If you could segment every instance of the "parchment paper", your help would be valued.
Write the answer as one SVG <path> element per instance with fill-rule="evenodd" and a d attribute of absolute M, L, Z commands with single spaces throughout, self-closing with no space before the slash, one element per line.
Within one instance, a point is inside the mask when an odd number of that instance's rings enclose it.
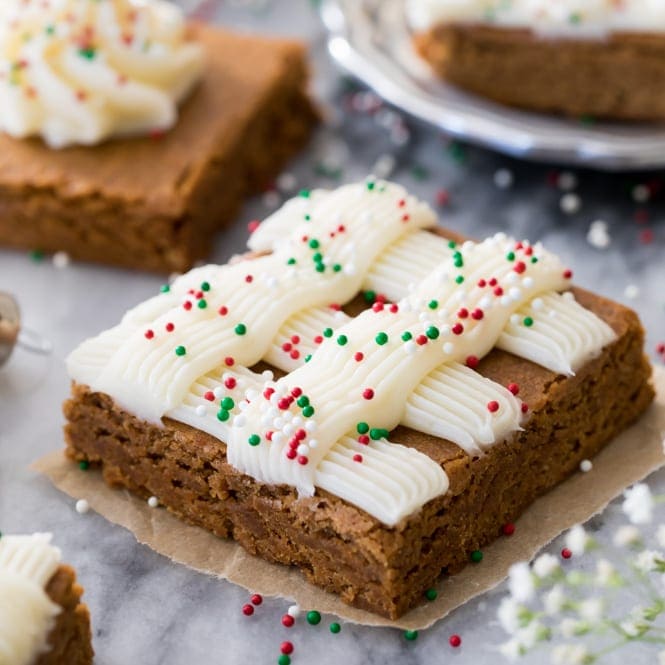
<path fill-rule="evenodd" d="M 483 561 L 439 582 L 437 599 L 413 610 L 399 620 L 393 621 L 347 606 L 336 597 L 308 584 L 297 570 L 264 561 L 248 554 L 237 544 L 217 538 L 200 528 L 187 525 L 163 509 L 153 509 L 126 491 L 107 488 L 98 471 L 83 472 L 59 451 L 46 456 L 34 464 L 33 468 L 49 477 L 57 488 L 76 498 L 85 498 L 92 508 L 109 520 L 130 530 L 139 541 L 177 562 L 199 571 L 225 579 L 264 595 L 288 597 L 304 608 L 335 614 L 348 621 L 366 625 L 419 629 L 426 628 L 472 598 L 494 587 L 504 579 L 511 563 L 531 558 L 544 546 L 566 529 L 577 523 L 583 522 L 604 509 L 609 502 L 627 487 L 664 465 L 663 440 L 665 433 L 665 369 L 656 369 L 654 376 L 657 392 L 656 401 L 640 421 L 617 438 L 593 459 L 593 469 L 587 473 L 579 472 L 534 503 L 516 524 L 516 533 L 510 537 L 503 537 L 484 549 Z"/>

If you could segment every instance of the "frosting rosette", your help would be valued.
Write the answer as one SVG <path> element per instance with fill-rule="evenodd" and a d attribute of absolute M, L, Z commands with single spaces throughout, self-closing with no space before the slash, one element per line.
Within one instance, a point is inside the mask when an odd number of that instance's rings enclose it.
<path fill-rule="evenodd" d="M 0 129 L 17 139 L 40 135 L 49 146 L 59 148 L 75 144 L 91 145 L 112 137 L 137 135 L 168 130 L 176 123 L 178 104 L 188 95 L 201 76 L 203 68 L 203 50 L 200 44 L 188 40 L 186 23 L 180 9 L 164 0 L 3 0 L 0 9 Z"/>

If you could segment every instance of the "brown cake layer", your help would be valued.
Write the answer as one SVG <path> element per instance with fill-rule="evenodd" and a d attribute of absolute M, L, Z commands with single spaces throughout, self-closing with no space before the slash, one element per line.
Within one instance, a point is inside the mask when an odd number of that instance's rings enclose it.
<path fill-rule="evenodd" d="M 164 428 L 154 427 L 117 407 L 110 396 L 90 391 L 85 385 L 74 385 L 72 398 L 65 403 L 67 453 L 72 459 L 101 465 L 107 484 L 126 487 L 142 496 L 155 495 L 171 512 L 224 538 L 234 538 L 248 551 L 271 561 L 298 566 L 310 582 L 340 595 L 345 602 L 394 619 L 420 602 L 442 572 L 456 572 L 468 562 L 470 554 L 498 537 L 504 524 L 514 521 L 535 499 L 576 471 L 581 461 L 591 457 L 642 414 L 653 399 L 649 365 L 643 353 L 643 330 L 634 311 L 580 289 L 573 290 L 578 301 L 606 321 L 617 332 L 618 339 L 569 379 L 496 348 L 479 363 L 479 373 L 503 385 L 514 382 L 520 386 L 520 397 L 530 406 L 531 416 L 524 429 L 510 440 L 496 444 L 482 457 L 471 457 L 453 443 L 401 427 L 391 433 L 390 440 L 416 448 L 443 466 L 450 480 L 450 491 L 426 504 L 421 510 L 391 529 L 358 508 L 320 489 L 313 498 L 297 500 L 295 489 L 258 483 L 226 463 L 226 444 L 187 425 L 166 419 Z"/>
<path fill-rule="evenodd" d="M 36 665 L 90 665 L 93 661 L 93 651 L 91 641 L 91 632 L 89 611 L 86 605 L 81 603 L 82 587 L 76 583 L 76 573 L 69 565 L 61 565 L 46 586 L 46 592 L 53 602 L 62 608 L 60 613 L 56 618 L 56 623 L 49 636 L 48 641 L 51 647 L 50 651 L 38 659 Z"/>
<path fill-rule="evenodd" d="M 421 55 L 431 64 L 438 74 L 452 83 L 503 104 L 539 111 L 560 113 L 573 116 L 590 116 L 629 120 L 665 120 L 665 35 L 651 34 L 614 33 L 603 39 L 549 39 L 525 30 L 479 25 L 442 24 L 416 37 L 416 46 Z"/>
<path fill-rule="evenodd" d="M 246 196 L 264 189 L 308 138 L 318 116 L 306 94 L 307 70 L 302 44 L 236 34 L 201 26 L 193 28 L 195 38 L 205 45 L 206 69 L 203 81 L 181 110 L 177 126 L 162 137 L 113 140 L 98 146 L 51 150 L 39 140 L 15 140 L 0 133 L 0 246 L 68 252 L 73 258 L 157 271 L 185 271 L 196 260 L 207 256 L 212 246 L 212 234 L 233 219 Z"/>

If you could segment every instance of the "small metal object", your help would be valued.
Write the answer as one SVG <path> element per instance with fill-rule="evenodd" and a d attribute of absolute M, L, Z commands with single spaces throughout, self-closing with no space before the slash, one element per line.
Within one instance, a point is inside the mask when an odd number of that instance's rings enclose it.
<path fill-rule="evenodd" d="M 15 347 L 18 346 L 30 352 L 48 356 L 52 350 L 52 345 L 39 334 L 31 330 L 21 328 L 20 309 L 15 299 L 8 293 L 0 291 L 0 368 L 7 363 Z"/>

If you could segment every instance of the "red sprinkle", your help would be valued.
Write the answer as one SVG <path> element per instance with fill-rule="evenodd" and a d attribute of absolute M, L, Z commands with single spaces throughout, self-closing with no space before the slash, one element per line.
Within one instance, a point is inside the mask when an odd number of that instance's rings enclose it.
<path fill-rule="evenodd" d="M 288 628 L 292 627 L 295 623 L 295 619 L 291 616 L 288 614 L 284 614 L 281 620 L 281 621 L 284 626 Z"/>
<path fill-rule="evenodd" d="M 283 641 L 280 646 L 280 650 L 282 654 L 288 655 L 292 653 L 294 649 L 294 647 L 292 643 L 288 641 Z"/>
<path fill-rule="evenodd" d="M 252 604 L 256 606 L 260 605 L 263 601 L 262 595 L 258 594 L 253 594 L 250 599 Z"/>
<path fill-rule="evenodd" d="M 478 366 L 479 362 L 479 358 L 475 355 L 471 355 L 466 358 L 466 364 L 469 368 L 474 369 Z"/>
<path fill-rule="evenodd" d="M 374 391 L 370 388 L 366 388 L 363 392 L 362 395 L 364 399 L 369 400 L 373 399 L 374 395 Z"/>
<path fill-rule="evenodd" d="M 391 313 L 397 313 L 399 310 L 399 308 L 397 304 L 394 303 L 390 305 L 389 309 Z"/>
<path fill-rule="evenodd" d="M 298 456 L 297 460 L 300 465 L 307 465 L 309 461 L 307 456 L 301 455 L 302 456 Z"/>
<path fill-rule="evenodd" d="M 493 292 L 495 296 L 502 296 L 504 292 L 503 293 L 503 288 L 499 286 L 498 286 L 496 287 L 495 287 Z"/>
<path fill-rule="evenodd" d="M 573 273 L 572 270 L 568 269 L 566 269 L 563 274 L 563 277 L 567 279 L 571 279 L 573 277 Z"/>
<path fill-rule="evenodd" d="M 260 220 L 253 220 L 249 222 L 247 226 L 249 233 L 252 233 L 256 231 L 260 224 Z"/>
<path fill-rule="evenodd" d="M 295 458 L 297 455 L 296 450 L 292 448 L 290 448 L 286 453 L 287 458 L 291 459 L 295 459 Z"/>
<path fill-rule="evenodd" d="M 225 387 L 230 390 L 236 387 L 237 383 L 236 379 L 233 377 L 228 377 L 224 382 Z"/>
<path fill-rule="evenodd" d="M 361 454 L 354 454 L 352 460 L 353 458 L 353 461 L 360 463 L 363 461 L 363 458 Z"/>
<path fill-rule="evenodd" d="M 254 607 L 250 604 L 246 604 L 242 606 L 242 611 L 245 616 L 249 616 L 253 615 L 254 611 Z"/>
<path fill-rule="evenodd" d="M 283 351 L 288 352 L 292 350 L 292 344 L 289 342 L 284 342 L 281 347 Z"/>
<path fill-rule="evenodd" d="M 456 648 L 460 646 L 462 641 L 460 636 L 456 634 L 454 634 L 449 637 L 449 643 L 451 647 Z"/>
<path fill-rule="evenodd" d="M 518 384 L 514 383 L 509 383 L 507 387 L 507 388 L 513 395 L 517 395 L 519 392 L 519 388 Z"/>
<path fill-rule="evenodd" d="M 450 200 L 450 196 L 448 191 L 444 189 L 439 189 L 436 193 L 436 202 L 438 206 L 444 206 L 448 204 Z"/>
<path fill-rule="evenodd" d="M 321 335 L 317 335 L 314 339 L 313 341 L 317 344 L 321 344 L 323 342 L 323 338 Z"/>
<path fill-rule="evenodd" d="M 478 308 L 475 308 L 471 314 L 471 317 L 475 320 L 482 320 L 484 317 L 484 313 L 482 309 Z"/>
<path fill-rule="evenodd" d="M 480 279 L 477 284 L 479 286 L 477 287 L 484 288 L 487 284 L 487 283 L 485 279 Z"/>
<path fill-rule="evenodd" d="M 221 306 L 218 311 L 218 313 L 222 316 L 224 316 L 228 314 L 228 308 L 225 306 Z"/>
<path fill-rule="evenodd" d="M 150 329 L 144 333 L 145 338 L 148 339 L 153 339 L 154 337 L 154 331 Z"/>
<path fill-rule="evenodd" d="M 291 395 L 295 398 L 297 398 L 302 395 L 302 389 L 299 387 L 294 387 L 291 391 Z"/>
<path fill-rule="evenodd" d="M 458 311 L 457 315 L 459 319 L 460 318 L 463 319 L 468 317 L 469 315 L 468 309 L 464 308 L 462 308 Z"/>
<path fill-rule="evenodd" d="M 364 354 L 361 352 L 356 352 L 354 355 L 354 360 L 358 362 L 361 362 L 364 358 Z"/>
<path fill-rule="evenodd" d="M 185 301 L 183 304 L 183 308 L 188 311 L 192 309 L 192 305 L 191 301 Z"/>
<path fill-rule="evenodd" d="M 166 324 L 165 328 L 167 332 L 172 332 L 175 328 L 174 324 L 170 322 Z"/>
<path fill-rule="evenodd" d="M 513 269 L 516 273 L 520 274 L 526 271 L 526 265 L 523 261 L 519 261 L 514 265 Z"/>
<path fill-rule="evenodd" d="M 215 397 L 214 393 L 211 391 L 207 391 L 204 395 L 204 399 L 208 400 L 209 401 L 214 401 Z"/>
<path fill-rule="evenodd" d="M 295 359 L 293 360 L 299 359 L 300 355 L 300 351 L 299 351 L 296 349 L 295 349 L 291 351 L 290 355 L 291 359 Z"/>
<path fill-rule="evenodd" d="M 372 305 L 372 309 L 374 312 L 378 312 L 383 311 L 384 307 L 384 304 L 380 302 L 376 302 Z"/>
<path fill-rule="evenodd" d="M 269 387 L 264 390 L 263 395 L 266 400 L 270 400 L 271 396 L 275 393 L 275 389 L 271 387 Z"/>
<path fill-rule="evenodd" d="M 460 323 L 456 323 L 451 329 L 452 332 L 456 335 L 460 335 L 464 332 L 464 328 L 462 324 Z"/>
<path fill-rule="evenodd" d="M 561 550 L 561 556 L 565 559 L 570 559 L 572 556 L 572 552 L 569 548 L 565 547 Z"/>
<path fill-rule="evenodd" d="M 225 365 L 230 367 L 233 366 L 235 362 L 234 358 L 229 356 L 224 359 Z"/>
<path fill-rule="evenodd" d="M 493 400 L 489 402 L 488 401 L 487 407 L 488 411 L 492 413 L 496 413 L 499 409 L 499 404 L 497 401 Z"/>
<path fill-rule="evenodd" d="M 515 525 L 512 523 L 507 523 L 502 527 L 502 531 L 504 535 L 509 536 L 513 535 L 515 531 Z"/>
<path fill-rule="evenodd" d="M 421 335 L 417 336 L 415 340 L 417 344 L 422 346 L 428 342 L 428 339 L 426 335 Z"/>
<path fill-rule="evenodd" d="M 253 281 L 253 276 L 250 274 L 245 277 L 245 282 L 250 283 Z"/>
<path fill-rule="evenodd" d="M 496 286 L 498 283 L 496 278 L 491 278 L 489 281 L 489 285 L 492 287 Z"/>
<path fill-rule="evenodd" d="M 368 445 L 370 441 L 370 439 L 368 435 L 359 435 L 358 440 L 358 442 L 364 445 Z"/>
<path fill-rule="evenodd" d="M 291 342 L 294 344 L 299 344 L 300 342 L 300 338 L 299 336 L 294 334 L 291 338 Z"/>
<path fill-rule="evenodd" d="M 523 413 L 527 413 L 529 409 L 528 405 L 527 404 L 523 402 L 521 405 L 521 412 Z"/>

